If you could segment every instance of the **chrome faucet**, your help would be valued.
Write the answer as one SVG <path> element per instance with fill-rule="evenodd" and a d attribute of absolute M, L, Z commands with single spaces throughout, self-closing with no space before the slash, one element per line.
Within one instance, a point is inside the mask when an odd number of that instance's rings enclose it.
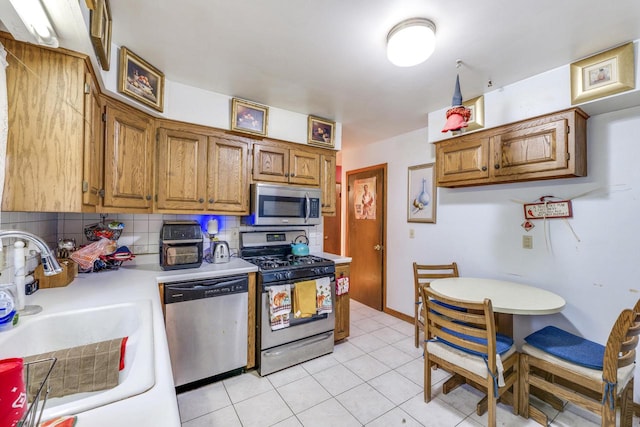
<path fill-rule="evenodd" d="M 0 239 L 5 238 L 19 238 L 27 240 L 34 243 L 40 252 L 42 261 L 43 271 L 45 276 L 51 276 L 59 273 L 63 271 L 62 268 L 46 243 L 40 238 L 34 234 L 18 230 L 0 230 Z"/>

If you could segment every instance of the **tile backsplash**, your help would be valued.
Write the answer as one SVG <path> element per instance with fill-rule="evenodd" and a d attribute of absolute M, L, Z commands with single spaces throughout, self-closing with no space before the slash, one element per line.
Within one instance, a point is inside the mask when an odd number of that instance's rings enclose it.
<path fill-rule="evenodd" d="M 74 238 L 77 245 L 83 245 L 89 243 L 84 234 L 84 227 L 104 220 L 109 221 L 118 221 L 124 223 L 125 227 L 118 241 L 118 246 L 127 246 L 135 254 L 149 254 L 158 253 L 159 245 L 159 235 L 163 221 L 172 220 L 197 220 L 206 231 L 206 222 L 213 217 L 219 220 L 219 233 L 215 236 L 220 240 L 227 240 L 233 256 L 239 250 L 239 232 L 259 229 L 241 224 L 241 217 L 236 216 L 202 215 L 148 214 L 109 214 L 105 216 L 93 213 L 45 213 L 23 212 L 0 212 L 0 229 L 13 229 L 26 231 L 37 235 L 44 239 L 52 248 L 56 246 L 58 239 L 65 238 Z M 323 245 L 323 230 L 322 225 L 299 228 L 305 230 L 309 239 L 309 244 L 311 252 L 321 252 Z M 206 237 L 204 247 L 209 247 Z M 13 242 L 2 242 L 6 246 Z"/>

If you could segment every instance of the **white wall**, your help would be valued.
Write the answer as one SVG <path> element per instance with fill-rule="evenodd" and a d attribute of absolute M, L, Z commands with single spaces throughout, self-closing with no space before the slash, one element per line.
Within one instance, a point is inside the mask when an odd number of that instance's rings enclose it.
<path fill-rule="evenodd" d="M 617 316 L 622 309 L 632 307 L 640 297 L 640 265 L 637 244 L 637 214 L 640 210 L 640 147 L 636 136 L 640 127 L 640 106 L 614 112 L 595 115 L 588 120 L 588 177 L 453 189 L 438 188 L 437 224 L 407 223 L 407 166 L 435 161 L 433 147 L 427 140 L 427 129 L 371 144 L 365 152 L 342 150 L 342 172 L 388 162 L 387 241 L 387 306 L 408 315 L 413 315 L 413 261 L 434 264 L 458 261 L 461 275 L 511 280 L 551 290 L 565 298 L 567 306 L 560 314 L 544 316 L 514 316 L 514 335 L 518 345 L 531 332 L 547 324 L 563 327 L 600 343 L 604 343 Z M 513 200 L 532 202 L 545 194 L 569 199 L 595 189 L 599 191 L 573 199 L 573 217 L 567 221 L 578 237 L 578 241 L 563 219 L 547 221 L 549 249 L 545 235 L 545 224 L 535 220 L 536 227 L 528 233 L 520 225 L 523 221 L 523 206 Z M 533 235 L 533 250 L 522 249 L 522 235 Z M 408 238 L 410 228 L 415 229 L 415 239 Z M 429 118 L 433 126 L 441 126 L 440 122 Z M 638 384 L 634 395 L 640 395 Z"/>

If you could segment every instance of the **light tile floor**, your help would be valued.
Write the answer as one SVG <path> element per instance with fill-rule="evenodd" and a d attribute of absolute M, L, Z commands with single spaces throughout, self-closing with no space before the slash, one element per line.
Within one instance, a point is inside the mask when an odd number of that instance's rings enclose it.
<path fill-rule="evenodd" d="M 236 426 L 265 426 L 346 427 L 354 426 L 381 427 L 394 426 L 411 427 L 416 426 L 469 427 L 486 425 L 488 415 L 476 416 L 475 404 L 482 396 L 480 392 L 468 386 L 459 387 L 447 395 L 442 394 L 440 384 L 449 377 L 443 370 L 436 370 L 432 376 L 434 399 L 428 404 L 423 401 L 423 367 L 422 350 L 414 348 L 413 325 L 351 300 L 351 313 L 350 337 L 336 345 L 333 353 L 263 377 L 253 371 L 177 395 L 183 427 Z M 600 426 L 599 419 L 591 414 L 574 407 L 568 407 L 560 413 L 549 406 L 540 405 L 552 421 L 550 425 L 555 427 L 586 426 Z M 538 426 L 535 422 L 513 415 L 510 407 L 498 404 L 497 418 L 499 426 Z M 634 416 L 634 427 L 640 427 L 640 420 Z"/>

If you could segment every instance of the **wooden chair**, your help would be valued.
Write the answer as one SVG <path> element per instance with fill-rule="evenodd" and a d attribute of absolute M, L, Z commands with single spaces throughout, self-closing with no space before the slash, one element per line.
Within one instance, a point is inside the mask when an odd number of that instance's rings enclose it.
<path fill-rule="evenodd" d="M 459 277 L 457 264 L 454 262 L 450 264 L 440 265 L 424 265 L 413 262 L 414 278 L 414 299 L 415 303 L 414 316 L 415 338 L 415 348 L 419 347 L 419 337 L 424 325 L 422 317 L 421 304 L 421 294 L 420 289 L 422 286 L 429 285 L 432 280 L 442 278 L 455 277 Z"/>
<path fill-rule="evenodd" d="M 510 396 L 504 401 L 512 404 L 514 413 L 519 413 L 519 355 L 511 338 L 504 336 L 496 335 L 495 320 L 490 299 L 480 302 L 473 302 L 449 298 L 434 291 L 428 285 L 421 288 L 425 325 L 425 333 L 432 338 L 424 342 L 424 398 L 426 403 L 431 400 L 431 370 L 436 365 L 455 375 L 463 377 L 467 383 L 485 392 L 487 397 L 488 426 L 496 427 L 496 405 L 499 398 Z M 504 395 L 509 390 L 513 391 L 511 395 Z M 478 404 L 478 413 L 483 405 Z M 500 364 L 504 369 L 499 369 Z"/>
<path fill-rule="evenodd" d="M 528 336 L 521 355 L 521 410 L 524 417 L 533 419 L 546 427 L 548 421 L 546 414 L 529 403 L 530 388 L 535 387 L 545 394 L 550 394 L 593 412 L 601 417 L 601 426 L 616 426 L 616 409 L 620 409 L 620 426 L 631 426 L 633 415 L 633 397 L 636 350 L 640 333 L 640 300 L 633 309 L 624 309 L 617 319 L 608 337 L 606 345 L 602 346 L 553 327 L 547 327 Z M 565 359 L 570 357 L 576 359 L 576 354 L 593 354 L 589 366 L 585 368 L 587 358 L 570 361 Z M 561 342 L 561 345 L 545 345 L 545 341 L 551 339 Z M 565 357 L 558 357 L 558 349 L 566 351 Z M 593 362 L 602 357 L 599 369 Z M 599 346 L 600 350 L 592 351 Z"/>

